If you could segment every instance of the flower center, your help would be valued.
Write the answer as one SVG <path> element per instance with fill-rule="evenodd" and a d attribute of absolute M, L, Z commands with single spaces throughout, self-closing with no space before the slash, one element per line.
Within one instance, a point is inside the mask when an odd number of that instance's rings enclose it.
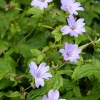
<path fill-rule="evenodd" d="M 68 8 L 72 9 L 72 6 L 71 6 Z"/>
<path fill-rule="evenodd" d="M 70 57 L 70 53 L 68 52 L 66 53 L 67 57 Z"/>
<path fill-rule="evenodd" d="M 74 24 L 71 28 L 73 30 L 77 29 L 76 28 Z"/>
<path fill-rule="evenodd" d="M 74 27 L 71 27 L 72 30 L 74 30 Z"/>
<path fill-rule="evenodd" d="M 36 75 L 37 78 L 40 78 L 40 74 L 38 72 Z"/>

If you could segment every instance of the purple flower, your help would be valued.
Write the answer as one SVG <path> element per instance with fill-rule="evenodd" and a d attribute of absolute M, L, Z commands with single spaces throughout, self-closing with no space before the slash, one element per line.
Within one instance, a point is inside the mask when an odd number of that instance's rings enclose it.
<path fill-rule="evenodd" d="M 53 0 L 34 0 L 31 2 L 31 6 L 38 7 L 42 10 L 43 9 L 48 7 L 48 2 L 51 2 Z"/>
<path fill-rule="evenodd" d="M 35 84 L 38 89 L 40 85 L 41 86 L 43 87 L 44 86 L 44 82 L 43 78 L 48 80 L 50 78 L 48 77 L 52 77 L 53 76 L 49 73 L 45 73 L 49 70 L 49 66 L 46 66 L 46 62 L 45 64 L 44 62 L 39 65 L 39 67 L 37 67 L 36 63 L 32 62 L 28 65 L 30 66 L 30 71 L 31 75 L 35 78 Z"/>
<path fill-rule="evenodd" d="M 71 15 L 75 14 L 76 16 L 78 14 L 77 11 L 78 10 L 84 11 L 83 7 L 79 7 L 82 5 L 78 2 L 75 2 L 75 0 L 61 0 L 61 5 L 62 3 L 61 9 L 65 11 L 68 10 L 68 11 Z"/>
<path fill-rule="evenodd" d="M 57 90 L 53 91 L 55 90 L 50 90 L 48 94 L 48 99 L 46 95 L 43 96 L 43 100 L 59 100 L 57 99 L 62 100 L 67 100 L 65 99 L 59 99 L 59 91 Z"/>
<path fill-rule="evenodd" d="M 64 58 L 64 60 L 68 61 L 69 60 L 71 62 L 77 62 L 77 58 L 78 60 L 80 58 L 79 54 L 81 51 L 82 50 L 78 49 L 78 45 L 75 44 L 75 45 L 70 44 L 66 43 L 65 44 L 65 49 L 60 49 L 59 52 L 62 53 L 62 54 Z"/>
<path fill-rule="evenodd" d="M 72 36 L 78 37 L 79 34 L 82 34 L 82 32 L 85 32 L 85 28 L 83 26 L 86 24 L 82 22 L 85 20 L 82 18 L 81 18 L 76 21 L 75 20 L 73 16 L 71 14 L 68 19 L 67 17 L 68 25 L 70 26 L 67 26 L 67 25 L 62 28 L 61 31 L 63 35 L 68 34 L 70 34 Z"/>

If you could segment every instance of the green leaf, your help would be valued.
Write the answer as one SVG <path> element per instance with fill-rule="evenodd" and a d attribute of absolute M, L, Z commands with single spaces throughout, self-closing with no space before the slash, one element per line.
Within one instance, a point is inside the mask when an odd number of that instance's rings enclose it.
<path fill-rule="evenodd" d="M 70 75 L 73 71 L 71 70 L 60 70 L 58 71 L 57 72 L 57 73 L 62 74 Z"/>
<path fill-rule="evenodd" d="M 31 49 L 31 51 L 32 55 L 37 57 L 41 54 L 43 53 L 39 50 L 37 49 Z"/>
<path fill-rule="evenodd" d="M 49 49 L 49 47 L 47 46 L 43 48 L 42 52 L 47 52 Z"/>
<path fill-rule="evenodd" d="M 46 36 L 45 32 L 41 33 L 42 32 L 38 33 L 35 37 L 36 38 L 32 37 L 28 42 L 33 48 L 39 49 L 37 48 L 42 48 L 47 44 L 47 40 L 48 36 Z"/>
<path fill-rule="evenodd" d="M 42 96 L 40 97 L 40 96 L 33 99 L 35 100 L 43 100 L 43 97 Z"/>
<path fill-rule="evenodd" d="M 67 100 L 98 100 L 100 98 L 100 94 L 99 93 L 98 94 L 87 96 L 83 97 L 71 98 Z"/>
<path fill-rule="evenodd" d="M 85 44 L 79 47 L 79 49 L 83 50 L 89 45 L 93 43 L 91 42 L 86 44 Z"/>
<path fill-rule="evenodd" d="M 45 56 L 44 54 L 40 55 L 39 55 L 37 59 L 37 63 L 40 63 L 43 59 Z"/>
<path fill-rule="evenodd" d="M 21 95 L 20 92 L 16 91 L 12 93 L 7 97 L 19 97 Z"/>
<path fill-rule="evenodd" d="M 1 41 L 0 39 L 0 54 L 1 54 L 6 50 L 8 49 L 8 43 L 4 41 Z"/>
<path fill-rule="evenodd" d="M 40 89 L 36 89 L 29 92 L 26 98 L 26 100 L 35 100 L 35 98 L 37 98 L 39 96 L 44 94 L 45 90 L 45 88 L 38 88 Z M 41 100 L 40 98 L 39 100 Z"/>
<path fill-rule="evenodd" d="M 100 9 L 99 11 L 100 7 L 100 2 L 97 2 L 99 3 L 94 3 L 96 4 L 92 5 L 92 9 L 96 12 L 100 14 Z"/>
<path fill-rule="evenodd" d="M 21 96 L 20 92 L 16 91 L 15 92 L 11 91 L 7 91 L 9 92 L 0 92 L 0 97 L 4 96 L 9 97 L 17 97 Z"/>
<path fill-rule="evenodd" d="M 85 0 L 76 0 L 81 3 L 85 3 L 87 1 Z"/>
<path fill-rule="evenodd" d="M 4 37 L 6 34 L 6 30 L 3 28 L 5 27 L 1 28 L 0 27 L 0 32 L 1 38 L 5 38 Z"/>
<path fill-rule="evenodd" d="M 66 17 L 63 11 L 62 10 L 60 11 L 56 11 L 57 15 L 55 16 L 55 20 L 56 19 L 60 22 L 62 22 L 66 24 Z"/>
<path fill-rule="evenodd" d="M 10 56 L 6 55 L 5 54 L 4 58 L 7 63 L 8 61 L 8 65 L 11 66 L 13 74 L 14 73 L 16 73 L 15 66 L 16 68 L 17 64 Z"/>
<path fill-rule="evenodd" d="M 13 60 L 9 57 L 4 56 L 6 57 L 3 59 L 4 58 L 0 58 L 0 80 L 6 76 L 7 74 L 11 73 L 15 73 L 15 64 Z"/>
<path fill-rule="evenodd" d="M 0 8 L 5 8 L 6 3 L 5 0 L 0 0 L 1 4 L 0 2 Z"/>
<path fill-rule="evenodd" d="M 27 60 L 33 57 L 31 53 L 31 49 L 33 49 L 33 47 L 27 44 L 20 44 L 19 46 L 18 44 L 18 48 L 21 55 L 22 54 L 23 57 Z"/>
<path fill-rule="evenodd" d="M 52 27 L 47 25 L 43 25 L 43 23 L 38 23 L 39 28 L 40 27 L 44 27 L 50 29 L 54 29 Z"/>
<path fill-rule="evenodd" d="M 48 91 L 52 89 L 54 90 L 58 90 L 62 85 L 63 87 L 63 80 L 61 76 L 62 75 L 57 74 L 55 75 L 47 82 L 46 87 L 47 92 Z"/>
<path fill-rule="evenodd" d="M 82 97 L 79 87 L 74 87 L 73 90 L 74 95 L 77 97 Z"/>
<path fill-rule="evenodd" d="M 100 17 L 94 12 L 92 10 L 91 13 L 88 13 L 88 11 L 86 12 L 80 12 L 79 15 L 80 15 L 84 18 L 87 25 L 90 25 L 91 24 L 93 19 L 96 18 Z M 91 9 L 88 7 L 89 5 L 84 5 L 89 8 L 89 10 Z"/>
<path fill-rule="evenodd" d="M 76 88 L 76 82 L 71 81 L 67 79 L 63 79 L 64 85 L 66 89 L 67 87 L 67 90 L 70 90 L 74 88 L 75 86 Z"/>
<path fill-rule="evenodd" d="M 7 79 L 4 79 L 0 80 L 0 90 L 10 86 L 10 84 L 11 86 L 13 82 L 11 82 L 11 81 Z"/>
<path fill-rule="evenodd" d="M 87 40 L 88 39 L 86 35 L 82 34 L 83 35 L 79 35 L 79 36 L 75 38 L 75 44 L 79 44 L 78 45 L 83 41 Z"/>
<path fill-rule="evenodd" d="M 54 31 L 52 31 L 53 36 L 54 34 L 55 40 L 56 42 L 61 40 L 62 36 L 62 34 L 60 30 L 61 30 L 62 26 L 60 25 L 59 27 L 58 25 Z"/>
<path fill-rule="evenodd" d="M 72 79 L 77 80 L 83 77 L 85 77 L 91 75 L 95 75 L 99 80 L 100 78 L 100 61 L 96 59 L 93 59 L 91 63 L 89 64 L 84 65 L 80 66 L 77 66 L 74 71 L 72 77 Z"/>
<path fill-rule="evenodd" d="M 10 29 L 13 36 L 16 32 L 16 26 L 13 24 L 11 24 L 11 28 Z"/>
<path fill-rule="evenodd" d="M 73 91 L 71 90 L 67 91 L 67 92 L 64 96 L 63 94 L 63 98 L 67 98 L 67 100 L 69 100 L 69 97 L 70 99 L 73 95 Z"/>
<path fill-rule="evenodd" d="M 44 54 L 44 53 L 37 49 L 31 49 L 31 52 L 33 56 L 37 57 L 37 61 L 35 62 L 40 63 L 41 62 L 45 55 Z"/>
<path fill-rule="evenodd" d="M 31 9 L 30 7 L 26 13 L 26 15 L 34 14 L 33 15 L 33 17 L 38 17 L 42 16 L 43 12 L 43 10 L 41 10 L 37 7 L 32 7 Z"/>

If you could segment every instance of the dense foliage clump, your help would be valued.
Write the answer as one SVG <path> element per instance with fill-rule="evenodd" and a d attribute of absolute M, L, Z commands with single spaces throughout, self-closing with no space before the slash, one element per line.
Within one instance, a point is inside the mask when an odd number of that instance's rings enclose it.
<path fill-rule="evenodd" d="M 99 29 L 100 23 L 100 1 L 98 0 L 56 0 L 1 0 L 0 3 L 0 100 L 46 100 L 51 99 L 58 100 L 100 100 L 100 27 Z"/>

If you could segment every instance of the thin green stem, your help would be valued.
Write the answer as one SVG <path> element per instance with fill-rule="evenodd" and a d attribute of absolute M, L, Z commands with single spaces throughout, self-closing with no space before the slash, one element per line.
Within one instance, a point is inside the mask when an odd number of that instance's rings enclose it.
<path fill-rule="evenodd" d="M 35 26 L 30 32 L 31 33 L 27 34 L 20 42 L 18 42 L 17 46 L 18 45 L 29 36 L 31 35 L 31 34 L 37 26 L 39 22 L 40 18 L 39 18 L 36 25 Z"/>
<path fill-rule="evenodd" d="M 28 87 L 23 91 L 29 90 L 28 89 L 32 87 L 30 86 Z"/>
<path fill-rule="evenodd" d="M 58 69 L 59 69 L 67 63 L 65 61 L 65 63 L 58 67 Z"/>
<path fill-rule="evenodd" d="M 93 44 L 95 46 L 94 42 L 88 34 L 86 31 L 86 34 L 90 40 Z"/>
<path fill-rule="evenodd" d="M 35 26 L 30 32 L 30 33 L 25 36 L 21 41 L 19 41 L 17 45 L 18 45 L 23 41 L 29 36 L 30 36 L 30 35 L 33 31 L 35 28 Z"/>

